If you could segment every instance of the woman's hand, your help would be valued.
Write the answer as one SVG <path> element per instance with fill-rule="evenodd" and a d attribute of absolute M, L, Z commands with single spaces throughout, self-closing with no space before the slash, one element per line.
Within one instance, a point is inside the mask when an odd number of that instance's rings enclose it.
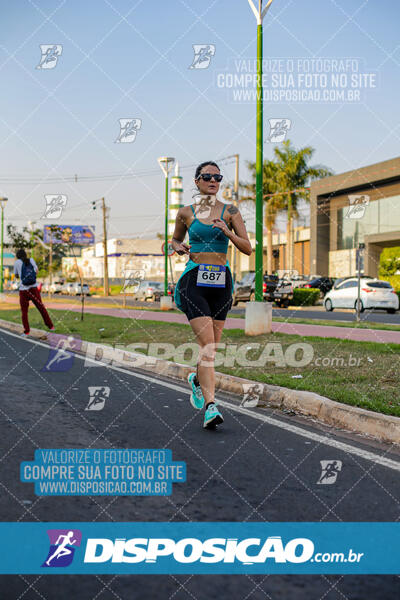
<path fill-rule="evenodd" d="M 216 227 L 222 230 L 224 234 L 228 237 L 230 237 L 231 230 L 228 228 L 226 223 L 224 220 L 217 218 L 218 219 L 213 219 L 213 223 L 212 228 Z"/>
<path fill-rule="evenodd" d="M 190 253 L 190 245 L 180 242 L 174 240 L 171 245 L 172 245 L 174 249 L 177 253 L 179 255 L 187 254 L 188 256 Z"/>

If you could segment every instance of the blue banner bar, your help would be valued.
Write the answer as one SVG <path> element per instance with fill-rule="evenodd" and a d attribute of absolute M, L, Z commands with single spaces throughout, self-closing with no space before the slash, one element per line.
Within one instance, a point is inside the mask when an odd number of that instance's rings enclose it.
<path fill-rule="evenodd" d="M 87 522 L 17 523 L 0 523 L 1 546 L 0 574 L 223 574 L 399 574 L 400 523 L 332 523 L 318 523 L 298 522 L 294 523 L 234 522 L 139 522 L 135 523 Z"/>

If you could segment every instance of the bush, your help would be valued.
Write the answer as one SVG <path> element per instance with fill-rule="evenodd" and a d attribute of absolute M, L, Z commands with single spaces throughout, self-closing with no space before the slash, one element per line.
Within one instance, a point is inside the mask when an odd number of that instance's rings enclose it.
<path fill-rule="evenodd" d="M 380 256 L 379 277 L 384 279 L 395 274 L 400 268 L 400 247 L 393 247 L 389 248 L 384 248 Z"/>
<path fill-rule="evenodd" d="M 320 290 L 315 288 L 294 288 L 293 299 L 290 303 L 294 306 L 310 306 L 315 305 L 318 300 L 320 296 Z"/>
<path fill-rule="evenodd" d="M 117 295 L 121 293 L 122 291 L 123 286 L 121 285 L 110 285 L 109 287 L 110 295 Z M 102 286 L 90 286 L 91 293 L 93 294 L 100 295 L 104 295 L 104 287 Z"/>
<path fill-rule="evenodd" d="M 393 288 L 397 291 L 400 291 L 400 275 L 394 275 L 390 276 L 380 276 L 381 279 L 391 284 Z"/>
<path fill-rule="evenodd" d="M 121 285 L 110 285 L 110 294 L 113 295 L 117 295 L 121 293 L 122 292 L 123 286 Z"/>

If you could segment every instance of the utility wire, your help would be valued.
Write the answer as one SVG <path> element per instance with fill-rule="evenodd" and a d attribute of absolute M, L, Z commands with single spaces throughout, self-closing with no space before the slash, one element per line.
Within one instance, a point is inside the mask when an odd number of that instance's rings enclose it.
<path fill-rule="evenodd" d="M 6 184 L 27 185 L 42 184 L 65 183 L 86 183 L 106 181 L 123 180 L 152 176 L 160 174 L 160 169 L 150 169 L 152 170 L 140 171 L 133 173 L 121 173 L 97 175 L 73 175 L 54 177 L 46 177 L 46 176 L 38 178 L 32 177 L 13 178 L 11 177 L 0 177 L 0 183 Z M 232 156 L 214 159 L 223 165 L 228 161 L 234 160 Z M 185 170 L 195 168 L 198 164 L 194 163 L 192 164 L 184 165 L 180 165 L 180 170 Z"/>

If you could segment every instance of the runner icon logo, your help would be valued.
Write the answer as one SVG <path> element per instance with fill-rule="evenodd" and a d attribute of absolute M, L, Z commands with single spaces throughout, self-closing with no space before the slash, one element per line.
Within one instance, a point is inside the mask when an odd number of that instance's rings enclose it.
<path fill-rule="evenodd" d="M 258 405 L 263 393 L 263 385 L 259 383 L 253 384 L 242 384 L 243 388 L 243 398 L 240 406 L 246 407 L 248 408 L 255 407 Z"/>
<path fill-rule="evenodd" d="M 57 65 L 58 59 L 61 56 L 63 47 L 60 45 L 49 44 L 51 45 L 43 44 L 45 45 L 40 45 L 41 54 L 41 58 L 39 63 L 36 68 L 39 69 L 53 69 Z"/>
<path fill-rule="evenodd" d="M 141 283 L 144 279 L 145 275 L 145 270 L 128 270 L 124 272 L 124 283 L 122 288 L 121 293 L 133 293 L 137 292 L 139 288 Z"/>
<path fill-rule="evenodd" d="M 115 141 L 115 143 L 131 143 L 135 141 L 136 137 L 137 131 L 141 128 L 142 120 L 138 118 L 119 118 L 120 132 L 118 137 Z"/>
<path fill-rule="evenodd" d="M 62 194 L 51 195 L 47 194 L 43 197 L 45 197 L 46 205 L 44 213 L 42 218 L 49 219 L 58 219 L 61 215 L 63 210 L 66 206 L 67 202 L 67 196 Z"/>
<path fill-rule="evenodd" d="M 82 535 L 81 530 L 69 530 L 54 529 L 50 530 L 46 530 L 50 541 L 50 546 L 48 554 L 44 562 L 41 566 L 44 567 L 66 567 L 70 565 L 74 557 L 75 549 L 81 545 Z"/>
<path fill-rule="evenodd" d="M 347 212 L 345 215 L 345 219 L 359 219 L 363 218 L 367 207 L 369 204 L 370 199 L 369 195 L 363 194 L 359 195 L 348 195 L 349 205 Z"/>
<path fill-rule="evenodd" d="M 215 45 L 211 44 L 194 44 L 193 47 L 194 52 L 194 56 L 193 61 L 189 68 L 192 69 L 203 69 L 207 68 L 210 64 L 211 59 L 215 54 Z"/>
<path fill-rule="evenodd" d="M 74 352 L 80 351 L 81 345 L 81 340 L 75 337 L 49 333 L 48 338 L 51 347 L 46 364 L 41 371 L 44 372 L 65 372 L 72 368 L 74 357 Z"/>
<path fill-rule="evenodd" d="M 338 474 L 342 468 L 342 462 L 338 460 L 323 460 L 320 461 L 322 472 L 317 484 L 332 484 L 336 482 Z"/>
<path fill-rule="evenodd" d="M 268 138 L 268 142 L 274 143 L 278 143 L 283 142 L 286 138 L 287 134 L 291 127 L 291 120 L 286 118 L 273 118 L 269 119 L 270 131 Z"/>
<path fill-rule="evenodd" d="M 110 388 L 106 386 L 99 386 L 95 387 L 91 386 L 88 389 L 90 396 L 88 404 L 84 410 L 91 410 L 98 411 L 103 409 L 105 404 L 106 399 L 108 399 L 110 395 Z"/>

